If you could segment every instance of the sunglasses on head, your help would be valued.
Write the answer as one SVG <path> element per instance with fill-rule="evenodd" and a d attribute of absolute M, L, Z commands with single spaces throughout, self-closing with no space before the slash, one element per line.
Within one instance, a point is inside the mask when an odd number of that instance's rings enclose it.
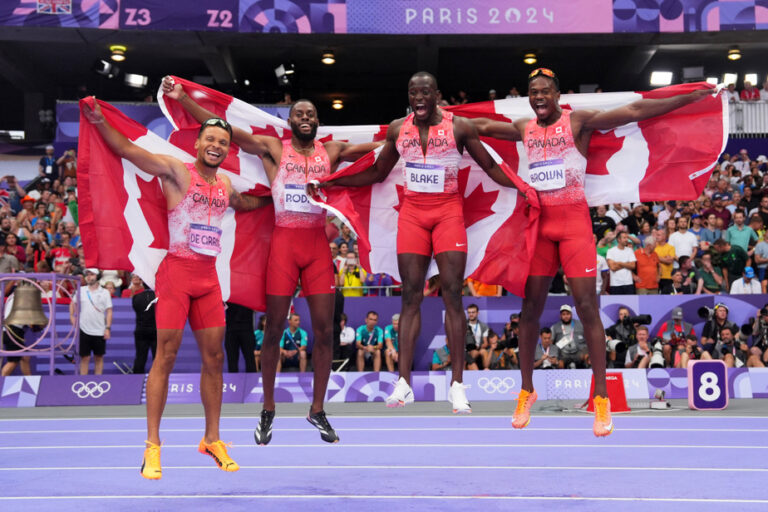
<path fill-rule="evenodd" d="M 529 79 L 531 79 L 537 76 L 542 75 L 552 78 L 555 78 L 555 73 L 551 70 L 547 68 L 538 68 L 534 70 L 529 74 Z"/>
<path fill-rule="evenodd" d="M 203 126 L 217 126 L 227 130 L 231 129 L 228 122 L 220 118 L 211 118 L 206 120 L 203 124 Z"/>

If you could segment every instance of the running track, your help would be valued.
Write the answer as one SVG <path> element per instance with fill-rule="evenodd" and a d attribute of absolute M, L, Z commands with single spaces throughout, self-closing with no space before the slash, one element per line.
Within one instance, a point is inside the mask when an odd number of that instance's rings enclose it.
<path fill-rule="evenodd" d="M 163 480 L 147 482 L 139 474 L 145 428 L 144 418 L 100 418 L 0 420 L 0 454 L 1 510 L 78 510 L 138 510 L 305 511 L 324 510 L 387 511 L 527 511 L 548 510 L 609 511 L 768 511 L 768 422 L 765 418 L 722 416 L 616 416 L 617 432 L 605 439 L 593 438 L 590 416 L 540 416 L 524 431 L 514 431 L 502 416 L 405 416 L 384 414 L 380 416 L 328 417 L 342 438 L 336 446 L 323 443 L 314 429 L 301 417 L 276 417 L 272 443 L 266 447 L 255 446 L 252 435 L 255 419 L 236 417 L 222 418 L 222 439 L 235 443 L 230 453 L 241 466 L 239 473 L 220 472 L 209 457 L 196 453 L 203 426 L 202 418 L 167 418 L 163 420 Z"/>

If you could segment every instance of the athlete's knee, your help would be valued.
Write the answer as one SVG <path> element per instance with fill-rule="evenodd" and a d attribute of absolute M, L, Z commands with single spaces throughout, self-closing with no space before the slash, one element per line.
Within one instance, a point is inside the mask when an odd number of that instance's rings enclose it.
<path fill-rule="evenodd" d="M 204 372 L 218 371 L 220 372 L 223 366 L 224 356 L 223 351 L 214 349 L 201 352 L 202 368 Z"/>

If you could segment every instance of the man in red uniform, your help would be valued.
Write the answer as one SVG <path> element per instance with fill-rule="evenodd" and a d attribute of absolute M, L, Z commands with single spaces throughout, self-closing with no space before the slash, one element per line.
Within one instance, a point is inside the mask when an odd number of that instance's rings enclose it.
<path fill-rule="evenodd" d="M 167 397 L 169 374 L 172 370 L 182 339 L 183 329 L 188 317 L 200 350 L 202 361 L 200 391 L 206 418 L 205 435 L 199 445 L 199 452 L 212 456 L 219 467 L 226 471 L 235 471 L 240 468 L 227 454 L 226 446 L 219 438 L 219 422 L 222 399 L 223 338 L 225 330 L 225 317 L 221 291 L 215 267 L 216 256 L 220 253 L 221 222 L 228 205 L 237 210 L 251 210 L 269 203 L 269 199 L 242 195 L 233 189 L 228 178 L 217 174 L 218 168 L 228 154 L 232 129 L 226 121 L 212 117 L 203 122 L 195 144 L 198 154 L 195 164 L 186 164 L 170 156 L 152 154 L 131 142 L 108 123 L 94 99 L 95 108 L 83 107 L 84 115 L 97 129 L 112 150 L 147 173 L 160 178 L 168 209 L 169 249 L 156 274 L 156 320 L 158 332 L 157 352 L 146 383 L 148 436 L 141 471 L 142 476 L 149 479 L 161 479 L 159 426 Z"/>
<path fill-rule="evenodd" d="M 540 318 L 552 279 L 561 264 L 571 287 L 577 311 L 584 328 L 595 381 L 595 420 L 593 430 L 596 436 L 609 435 L 613 429 L 605 378 L 605 337 L 596 295 L 596 255 L 588 206 L 584 192 L 587 150 L 593 130 L 607 130 L 667 113 L 710 95 L 712 90 L 698 90 L 691 93 L 663 99 L 643 99 L 626 106 L 603 112 L 594 110 L 564 111 L 559 106 L 559 81 L 552 70 L 540 67 L 529 74 L 529 102 L 536 115 L 535 119 L 522 119 L 509 123 L 480 118 L 473 120 L 480 134 L 506 140 L 523 141 L 529 161 L 529 183 L 538 191 L 541 208 L 538 238 L 527 281 L 521 314 L 519 356 L 522 378 L 522 386 L 512 424 L 516 428 L 524 428 L 530 422 L 530 410 L 537 397 L 532 380 L 534 357 Z"/>
<path fill-rule="evenodd" d="M 381 144 L 371 143 L 355 145 L 340 141 L 318 142 L 315 138 L 319 122 L 315 106 L 309 100 L 298 100 L 291 108 L 289 114 L 292 136 L 290 140 L 282 141 L 276 137 L 253 134 L 235 127 L 232 139 L 243 151 L 260 156 L 270 183 L 276 217 L 268 264 L 266 308 L 267 321 L 261 357 L 264 400 L 260 421 L 254 433 L 255 441 L 263 446 L 270 442 L 275 411 L 274 390 L 279 354 L 279 343 L 292 298 L 300 277 L 303 292 L 309 307 L 314 339 L 312 356 L 314 371 L 313 401 L 307 420 L 320 431 L 321 437 L 325 442 L 337 442 L 339 438 L 325 416 L 323 404 L 331 369 L 335 291 L 333 265 L 325 230 L 326 211 L 309 203 L 305 190 L 307 182 L 331 174 L 342 161 L 354 161 Z M 213 115 L 189 97 L 180 85 L 167 76 L 163 82 L 163 91 L 169 97 L 176 100 L 194 117 L 201 122 Z M 298 243 L 302 250 L 295 250 Z"/>
<path fill-rule="evenodd" d="M 437 106 L 438 93 L 436 79 L 430 73 L 420 72 L 412 76 L 408 84 L 408 98 L 413 113 L 389 124 L 385 144 L 375 163 L 368 169 L 357 174 L 325 182 L 319 186 L 363 186 L 384 180 L 401 157 L 405 162 L 405 193 L 399 214 L 397 241 L 398 267 L 403 285 L 400 322 L 399 367 L 400 377 L 391 396 L 386 399 L 389 407 L 402 406 L 414 400 L 410 382 L 414 345 L 420 329 L 420 310 L 426 273 L 433 253 L 438 266 L 443 299 L 446 308 L 445 327 L 449 350 L 453 354 L 452 381 L 449 396 L 454 413 L 471 413 L 462 379 L 465 345 L 466 320 L 463 313 L 461 294 L 467 255 L 467 239 L 463 216 L 463 200 L 458 187 L 458 167 L 465 149 L 494 181 L 505 186 L 514 186 L 512 181 L 498 166 L 483 146 L 473 125 L 467 118 L 455 116 Z"/>

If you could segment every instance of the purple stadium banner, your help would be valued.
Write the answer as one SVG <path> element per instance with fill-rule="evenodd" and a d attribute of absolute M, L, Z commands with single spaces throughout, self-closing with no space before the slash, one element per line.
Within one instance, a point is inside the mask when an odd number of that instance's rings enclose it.
<path fill-rule="evenodd" d="M 10 376 L 8 377 L 0 377 L 0 408 L 7 407 L 35 407 L 41 378 L 40 376 Z"/>
<path fill-rule="evenodd" d="M 200 403 L 200 374 L 171 374 L 169 377 L 169 384 L 167 404 L 177 404 Z M 223 376 L 223 403 L 242 403 L 245 389 L 246 374 L 235 374 L 225 373 Z M 147 402 L 144 396 L 142 403 Z"/>
<path fill-rule="evenodd" d="M 473 2 L 458 0 L 260 0 L 197 0 L 193 2 L 181 0 L 7 0 L 0 3 L 0 25 L 145 30 L 180 30 L 283 33 L 432 34 L 487 34 L 638 33 L 761 30 L 768 28 L 768 3 L 764 0 L 504 0 L 477 0 Z"/>
<path fill-rule="evenodd" d="M 63 376 L 55 375 L 53 376 L 43 376 L 41 382 L 37 398 L 37 406 L 84 405 L 140 405 L 145 375 L 107 375 Z"/>

